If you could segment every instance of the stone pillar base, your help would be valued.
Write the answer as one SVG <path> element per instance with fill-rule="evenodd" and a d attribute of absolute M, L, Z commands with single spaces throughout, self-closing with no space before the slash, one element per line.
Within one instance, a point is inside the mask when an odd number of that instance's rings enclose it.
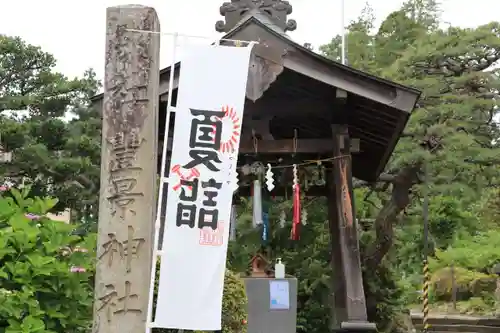
<path fill-rule="evenodd" d="M 349 322 L 342 322 L 340 328 L 335 330 L 335 332 L 344 333 L 360 333 L 377 332 L 376 324 L 368 322 L 363 322 L 351 321 Z"/>

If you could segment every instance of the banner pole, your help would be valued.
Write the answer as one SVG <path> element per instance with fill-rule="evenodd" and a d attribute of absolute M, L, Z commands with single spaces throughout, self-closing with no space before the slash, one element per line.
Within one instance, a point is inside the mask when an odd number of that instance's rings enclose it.
<path fill-rule="evenodd" d="M 168 139 L 170 116 L 172 108 L 172 98 L 174 86 L 174 79 L 176 60 L 176 53 L 178 37 L 178 33 L 173 33 L 172 54 L 172 61 L 170 69 L 169 84 L 166 113 L 165 128 L 162 151 L 162 155 L 160 180 L 161 180 L 158 193 L 157 204 L 157 209 L 155 223 L 153 255 L 151 270 L 151 275 L 146 326 L 145 333 L 151 333 L 153 325 L 153 303 L 156 275 L 156 266 L 158 258 L 162 252 L 158 250 L 161 221 L 162 204 L 164 193 L 164 188 L 165 184 L 168 184 L 168 177 L 165 176 L 166 170 L 166 159 L 168 143 Z M 165 219 L 165 223 L 164 228 L 166 228 L 166 216 Z"/>
<path fill-rule="evenodd" d="M 343 65 L 347 65 L 346 52 L 346 43 L 345 22 L 345 0 L 340 0 L 340 4 L 341 24 L 341 62 Z"/>

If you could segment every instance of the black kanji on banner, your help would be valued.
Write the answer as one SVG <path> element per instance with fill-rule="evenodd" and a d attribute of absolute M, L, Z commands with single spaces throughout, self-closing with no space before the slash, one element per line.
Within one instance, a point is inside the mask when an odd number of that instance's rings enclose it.
<path fill-rule="evenodd" d="M 196 203 L 198 192 L 199 181 L 197 178 L 192 180 L 181 180 L 180 184 L 181 186 L 181 192 L 179 196 L 180 201 L 177 207 L 176 222 L 176 226 L 188 225 L 190 228 L 194 228 L 196 219 L 197 208 Z M 189 190 L 190 187 L 190 195 L 187 194 Z"/>
<path fill-rule="evenodd" d="M 192 160 L 182 167 L 190 169 L 199 165 L 202 164 L 207 167 L 210 171 L 217 172 L 221 170 L 215 165 L 222 163 L 218 156 L 218 151 L 221 145 L 222 123 L 220 119 L 225 113 L 222 111 L 212 111 L 206 110 L 190 109 L 192 115 L 194 116 L 191 122 L 191 129 L 189 141 L 189 145 L 190 149 L 189 154 Z M 202 120 L 195 118 L 198 116 L 203 116 Z"/>
<path fill-rule="evenodd" d="M 215 200 L 218 195 L 218 190 L 220 190 L 222 186 L 222 182 L 218 182 L 212 178 L 206 182 L 202 182 L 202 188 L 206 190 L 203 191 L 205 198 L 202 203 L 204 208 L 200 208 L 199 216 L 198 221 L 198 226 L 200 229 L 204 227 L 209 227 L 216 231 L 218 224 L 218 209 L 214 208 L 209 210 L 209 207 L 217 207 L 217 201 Z"/>
<path fill-rule="evenodd" d="M 179 202 L 177 206 L 176 225 L 178 227 L 186 225 L 190 228 L 194 228 L 197 220 L 198 222 L 198 228 L 208 227 L 214 230 L 218 229 L 219 216 L 219 212 L 217 208 L 217 197 L 222 186 L 222 182 L 218 182 L 213 178 L 201 182 L 204 199 L 201 203 L 201 207 L 197 206 L 199 187 L 199 179 L 181 179 L 180 188 Z M 221 164 L 218 154 L 221 144 L 222 123 L 220 118 L 224 116 L 224 111 L 212 111 L 206 110 L 190 109 L 192 115 L 191 126 L 189 141 L 189 155 L 192 160 L 182 167 L 186 169 L 192 169 L 200 165 L 205 165 L 209 171 L 216 172 L 221 171 L 216 164 Z M 201 116 L 201 120 L 196 117 Z"/>

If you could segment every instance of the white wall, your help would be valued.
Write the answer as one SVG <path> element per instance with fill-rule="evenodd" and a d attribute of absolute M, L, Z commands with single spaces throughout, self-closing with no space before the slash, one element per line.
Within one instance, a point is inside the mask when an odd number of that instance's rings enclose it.
<path fill-rule="evenodd" d="M 70 222 L 70 209 L 66 209 L 65 211 L 58 214 L 50 214 L 52 213 L 47 214 L 47 217 L 53 220 L 68 223 Z"/>

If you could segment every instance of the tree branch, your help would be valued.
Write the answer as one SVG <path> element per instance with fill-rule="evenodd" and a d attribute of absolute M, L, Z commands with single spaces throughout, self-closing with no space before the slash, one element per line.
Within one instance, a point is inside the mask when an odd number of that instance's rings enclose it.
<path fill-rule="evenodd" d="M 500 160 L 482 160 L 484 161 L 469 159 L 465 159 L 464 162 L 477 165 L 490 167 L 500 165 Z"/>
<path fill-rule="evenodd" d="M 418 175 L 421 168 L 421 163 L 404 168 L 395 176 L 391 182 L 392 186 L 392 191 L 391 198 L 385 204 L 374 221 L 376 236 L 373 242 L 367 248 L 364 258 L 364 262 L 365 266 L 375 269 L 381 262 L 390 249 L 393 243 L 393 226 L 396 222 L 399 214 L 404 211 L 411 201 L 410 196 L 410 190 L 413 185 L 419 182 Z"/>
<path fill-rule="evenodd" d="M 385 183 L 394 181 L 395 177 L 394 175 L 388 174 L 381 174 L 378 179 L 374 182 L 369 182 L 355 179 L 354 181 L 353 179 L 353 188 L 358 188 L 370 186 L 374 186 L 377 183 L 381 183 L 379 182 Z"/>

